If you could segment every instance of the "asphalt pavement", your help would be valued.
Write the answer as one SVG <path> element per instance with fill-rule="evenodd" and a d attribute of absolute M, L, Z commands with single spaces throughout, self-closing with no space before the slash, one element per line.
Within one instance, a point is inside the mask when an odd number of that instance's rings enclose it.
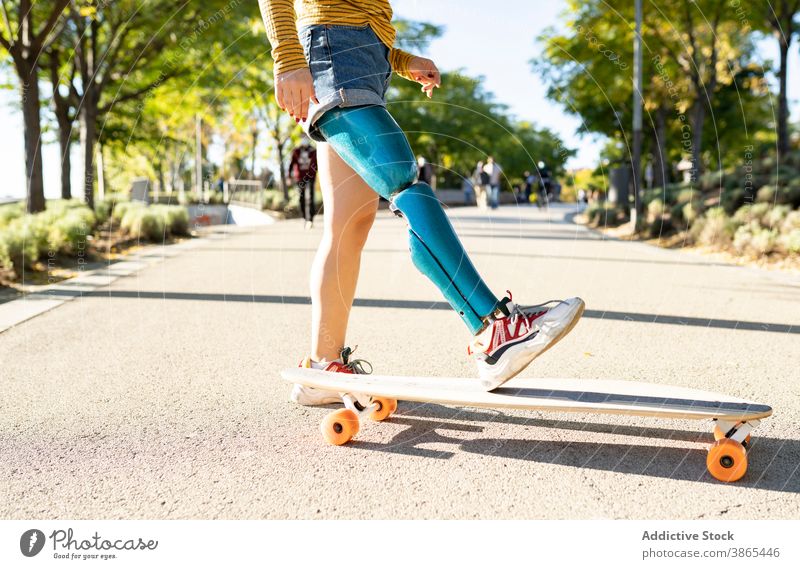
<path fill-rule="evenodd" d="M 570 222 L 572 206 L 560 205 L 546 211 L 508 206 L 490 214 L 470 207 L 448 210 L 478 270 L 499 296 L 508 288 L 522 305 L 577 295 L 585 299 L 588 312 L 568 337 L 523 372 L 523 376 L 628 379 L 718 391 L 772 405 L 776 412 L 755 431 L 748 474 L 738 483 L 721 484 L 705 472 L 706 448 L 712 439 L 710 422 L 595 415 L 497 411 L 401 402 L 398 413 L 385 423 L 365 423 L 357 439 L 343 448 L 325 445 L 317 427 L 327 410 L 290 405 L 279 370 L 295 365 L 309 349 L 308 272 L 322 229 L 304 230 L 300 219 L 247 229 L 216 228 L 193 246 L 0 333 L 0 517 L 18 519 L 171 518 L 688 518 L 798 518 L 800 512 L 800 278 L 796 274 L 729 265 L 701 255 L 611 239 Z M 382 210 L 367 244 L 347 342 L 381 374 L 474 376 L 467 354 L 468 331 L 410 262 L 403 221 Z"/>

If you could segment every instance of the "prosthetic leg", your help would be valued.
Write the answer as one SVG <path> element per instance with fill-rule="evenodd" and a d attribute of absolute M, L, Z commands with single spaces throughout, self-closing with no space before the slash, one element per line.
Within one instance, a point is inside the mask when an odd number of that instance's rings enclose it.
<path fill-rule="evenodd" d="M 503 308 L 480 277 L 467 255 L 442 207 L 429 185 L 417 182 L 417 164 L 405 135 L 385 108 L 378 106 L 364 106 L 328 110 L 315 125 L 341 158 L 375 191 L 390 202 L 392 211 L 407 221 L 411 255 L 415 266 L 437 286 L 451 306 L 457 311 L 474 336 L 486 326 L 488 316 Z"/>

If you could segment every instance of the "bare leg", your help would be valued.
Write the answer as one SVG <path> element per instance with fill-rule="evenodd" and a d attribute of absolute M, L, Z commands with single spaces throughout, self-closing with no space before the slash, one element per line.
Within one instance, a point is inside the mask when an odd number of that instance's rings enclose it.
<path fill-rule="evenodd" d="M 378 203 L 378 196 L 332 149 L 327 143 L 320 143 L 317 148 L 318 170 L 324 206 L 324 229 L 323 236 L 313 263 L 310 282 L 312 305 L 312 339 L 311 358 L 316 361 L 338 359 L 340 350 L 344 347 L 348 320 L 354 297 L 360 267 L 361 253 L 376 214 Z"/>

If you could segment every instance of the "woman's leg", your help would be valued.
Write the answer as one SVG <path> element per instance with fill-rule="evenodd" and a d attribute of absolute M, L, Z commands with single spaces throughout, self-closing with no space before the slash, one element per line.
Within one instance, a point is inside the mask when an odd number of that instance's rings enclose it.
<path fill-rule="evenodd" d="M 312 320 L 312 342 L 311 359 L 317 361 L 331 361 L 339 358 L 339 352 L 345 345 L 345 337 L 350 310 L 352 306 L 360 267 L 361 253 L 377 211 L 378 196 L 333 150 L 328 144 L 322 143 L 317 146 L 320 182 L 324 206 L 324 232 L 312 268 L 311 276 Z"/>
<path fill-rule="evenodd" d="M 418 269 L 434 283 L 474 335 L 486 328 L 495 312 L 506 308 L 491 292 L 473 265 L 456 234 L 439 201 L 428 184 L 416 181 L 418 168 L 406 136 L 385 108 L 379 105 L 331 109 L 320 118 L 316 126 L 334 151 L 379 194 L 390 202 L 392 209 L 406 220 L 412 261 Z"/>

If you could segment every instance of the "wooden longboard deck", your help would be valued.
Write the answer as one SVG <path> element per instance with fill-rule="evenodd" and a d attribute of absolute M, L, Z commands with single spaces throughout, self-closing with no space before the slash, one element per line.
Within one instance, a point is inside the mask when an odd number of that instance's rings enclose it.
<path fill-rule="evenodd" d="M 522 378 L 513 379 L 491 392 L 486 392 L 475 378 L 440 378 L 344 374 L 304 368 L 293 368 L 282 371 L 282 378 L 291 382 L 343 393 L 360 393 L 406 401 L 464 406 L 549 411 L 602 413 L 692 419 L 719 419 L 739 421 L 763 418 L 772 414 L 772 407 L 718 393 L 674 386 L 615 380 L 583 379 L 544 379 Z"/>

